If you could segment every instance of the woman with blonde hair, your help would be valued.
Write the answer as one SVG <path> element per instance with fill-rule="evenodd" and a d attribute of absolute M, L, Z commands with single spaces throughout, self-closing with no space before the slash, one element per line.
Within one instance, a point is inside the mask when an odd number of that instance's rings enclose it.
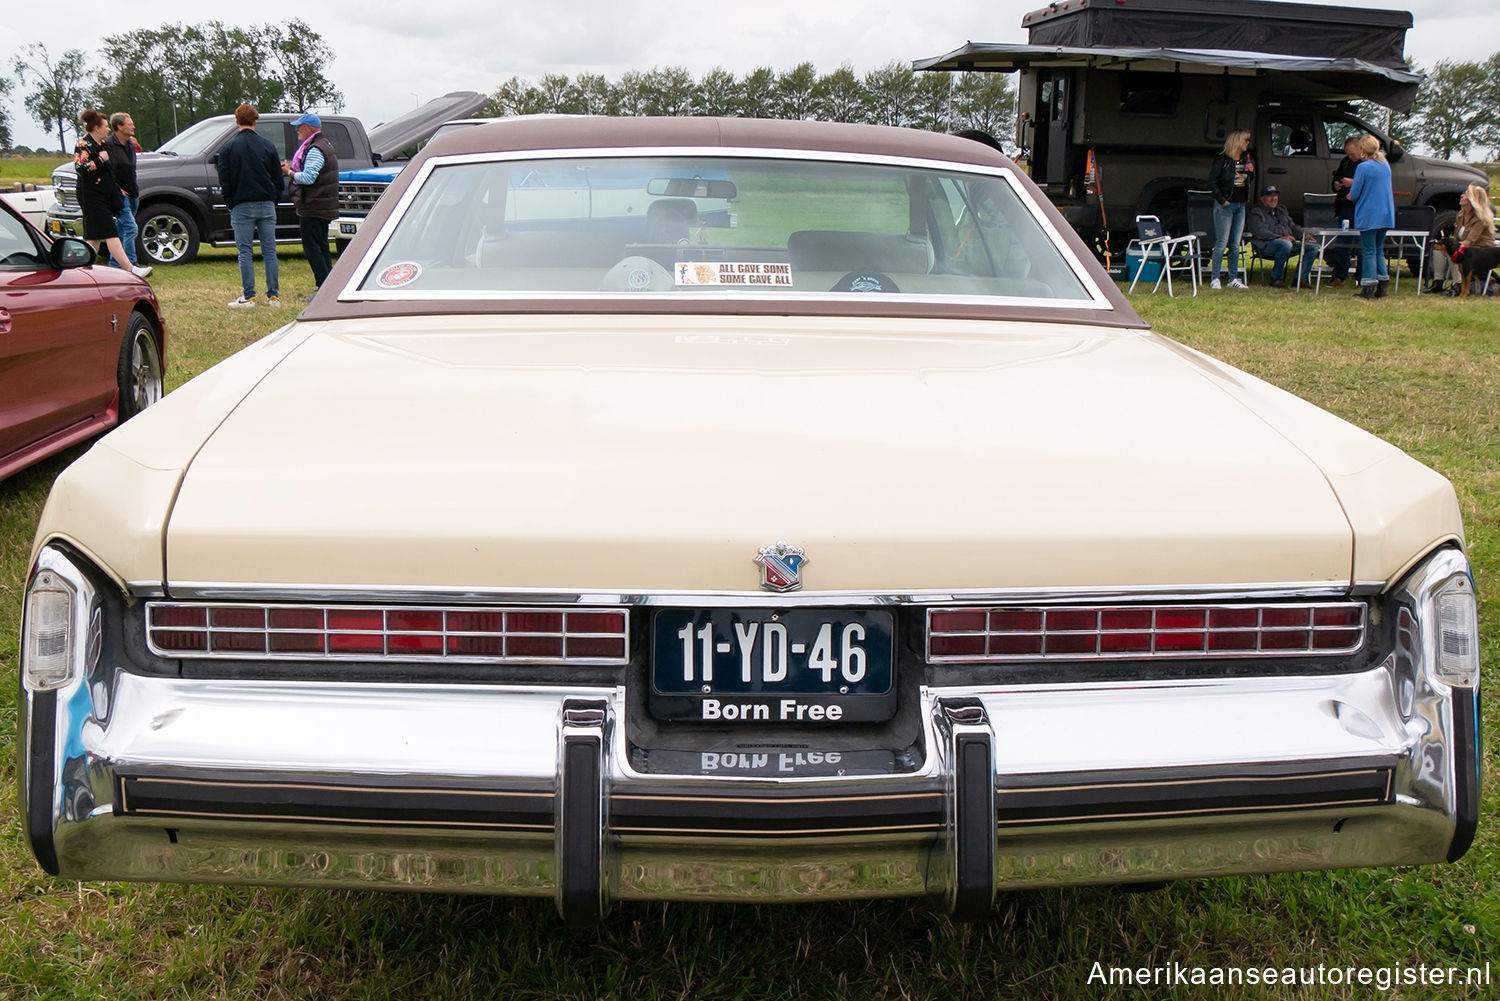
<path fill-rule="evenodd" d="M 76 197 L 82 211 L 84 239 L 96 252 L 103 241 L 116 265 L 143 278 L 151 274 L 151 268 L 131 266 L 118 234 L 115 219 L 123 207 L 123 196 L 109 164 L 109 154 L 103 144 L 109 133 L 107 119 L 98 111 L 89 107 L 79 114 L 83 132 L 75 146 L 74 163 L 77 176 Z"/>
<path fill-rule="evenodd" d="M 1478 184 L 1471 184 L 1461 196 L 1460 205 L 1452 232 L 1463 246 L 1491 247 L 1495 245 L 1495 227 L 1494 212 L 1487 189 Z M 1439 243 L 1432 247 L 1432 283 L 1423 291 L 1427 293 L 1444 292 L 1449 295 L 1458 295 L 1462 273 L 1461 268 L 1450 259 L 1447 249 Z"/>
<path fill-rule="evenodd" d="M 1385 233 L 1395 225 L 1395 210 L 1391 171 L 1377 137 L 1367 134 L 1359 139 L 1360 159 L 1348 195 L 1354 206 L 1354 227 L 1360 231 L 1361 261 L 1360 298 L 1373 299 L 1386 297 L 1389 278 L 1384 250 Z"/>
<path fill-rule="evenodd" d="M 1211 289 L 1222 288 L 1220 275 L 1226 248 L 1231 260 L 1229 288 L 1242 289 L 1247 287 L 1240 279 L 1240 247 L 1244 226 L 1249 192 L 1253 187 L 1254 163 L 1249 151 L 1251 132 L 1236 129 L 1227 136 L 1221 153 L 1216 156 L 1211 166 L 1209 182 L 1214 198 L 1213 216 L 1215 241 L 1211 258 Z"/>

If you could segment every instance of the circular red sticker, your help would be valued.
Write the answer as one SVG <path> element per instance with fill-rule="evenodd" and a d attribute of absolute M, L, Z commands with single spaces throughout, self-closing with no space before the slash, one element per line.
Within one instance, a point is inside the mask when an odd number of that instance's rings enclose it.
<path fill-rule="evenodd" d="M 416 280 L 421 274 L 422 270 L 419 264 L 412 262 L 400 262 L 387 267 L 377 278 L 377 284 L 384 288 L 394 289 L 407 285 Z"/>

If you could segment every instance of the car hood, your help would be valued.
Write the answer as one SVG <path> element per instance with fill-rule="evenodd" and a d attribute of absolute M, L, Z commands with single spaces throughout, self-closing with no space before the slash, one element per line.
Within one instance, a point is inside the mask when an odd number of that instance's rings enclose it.
<path fill-rule="evenodd" d="M 380 159 L 387 160 L 394 158 L 407 148 L 430 137 L 438 127 L 449 120 L 464 118 L 477 112 L 489 102 L 489 96 L 478 92 L 454 91 L 437 97 L 402 115 L 369 129 L 368 136 L 372 152 Z"/>
<path fill-rule="evenodd" d="M 1042 324 L 801 318 L 468 317 L 299 323 L 308 334 L 217 427 L 188 467 L 169 518 L 165 551 L 168 589 L 254 584 L 337 588 L 751 590 L 758 586 L 757 550 L 783 540 L 805 549 L 807 589 L 895 592 L 914 589 L 1348 584 L 1355 534 L 1331 479 L 1393 461 L 1427 472 L 1389 446 L 1288 395 L 1149 333 Z M 1306 412 L 1322 421 L 1310 446 L 1292 440 L 1278 425 Z M 1307 454 L 1311 447 L 1350 467 L 1330 474 Z"/>

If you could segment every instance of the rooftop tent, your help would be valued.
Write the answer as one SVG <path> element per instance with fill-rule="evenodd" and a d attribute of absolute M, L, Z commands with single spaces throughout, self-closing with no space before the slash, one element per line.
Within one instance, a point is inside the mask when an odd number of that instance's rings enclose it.
<path fill-rule="evenodd" d="M 1210 51 L 1172 48 L 1114 48 L 972 43 L 941 56 L 913 62 L 915 70 L 982 71 L 1011 72 L 1024 69 L 1082 67 L 1098 69 L 1154 71 L 1204 75 L 1263 75 L 1274 72 L 1288 75 L 1276 83 L 1279 89 L 1325 100 L 1370 100 L 1399 111 L 1410 108 L 1423 77 L 1419 74 L 1351 58 L 1320 58 L 1279 55 L 1256 52 Z"/>
<path fill-rule="evenodd" d="M 1022 23 L 1031 45 L 1124 49 L 1157 48 L 1223 50 L 1357 60 L 1394 69 L 1404 69 L 1404 35 L 1414 24 L 1410 12 L 1257 0 L 1067 0 L 1024 15 Z"/>

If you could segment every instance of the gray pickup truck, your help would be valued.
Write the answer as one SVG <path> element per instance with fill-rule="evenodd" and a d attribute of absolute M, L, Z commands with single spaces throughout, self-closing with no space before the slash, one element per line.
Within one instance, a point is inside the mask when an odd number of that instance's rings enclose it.
<path fill-rule="evenodd" d="M 136 164 L 141 202 L 137 217 L 140 229 L 138 240 L 142 262 L 154 265 L 185 264 L 195 259 L 201 242 L 223 247 L 234 244 L 229 214 L 218 185 L 216 156 L 237 132 L 232 114 L 200 120 L 162 145 L 157 151 L 141 153 Z M 441 123 L 484 100 L 477 92 L 452 92 L 367 132 L 357 118 L 333 115 L 321 115 L 323 131 L 337 152 L 340 169 L 368 167 L 393 157 L 429 136 Z M 46 228 L 53 235 L 81 235 L 82 216 L 75 196 L 76 176 L 71 161 L 57 168 L 52 175 L 58 201 L 47 211 Z M 287 158 L 298 146 L 295 130 L 289 124 L 296 114 L 261 114 L 255 130 L 274 145 L 280 158 Z M 280 242 L 300 242 L 298 224 L 289 196 L 278 205 L 277 237 Z"/>

